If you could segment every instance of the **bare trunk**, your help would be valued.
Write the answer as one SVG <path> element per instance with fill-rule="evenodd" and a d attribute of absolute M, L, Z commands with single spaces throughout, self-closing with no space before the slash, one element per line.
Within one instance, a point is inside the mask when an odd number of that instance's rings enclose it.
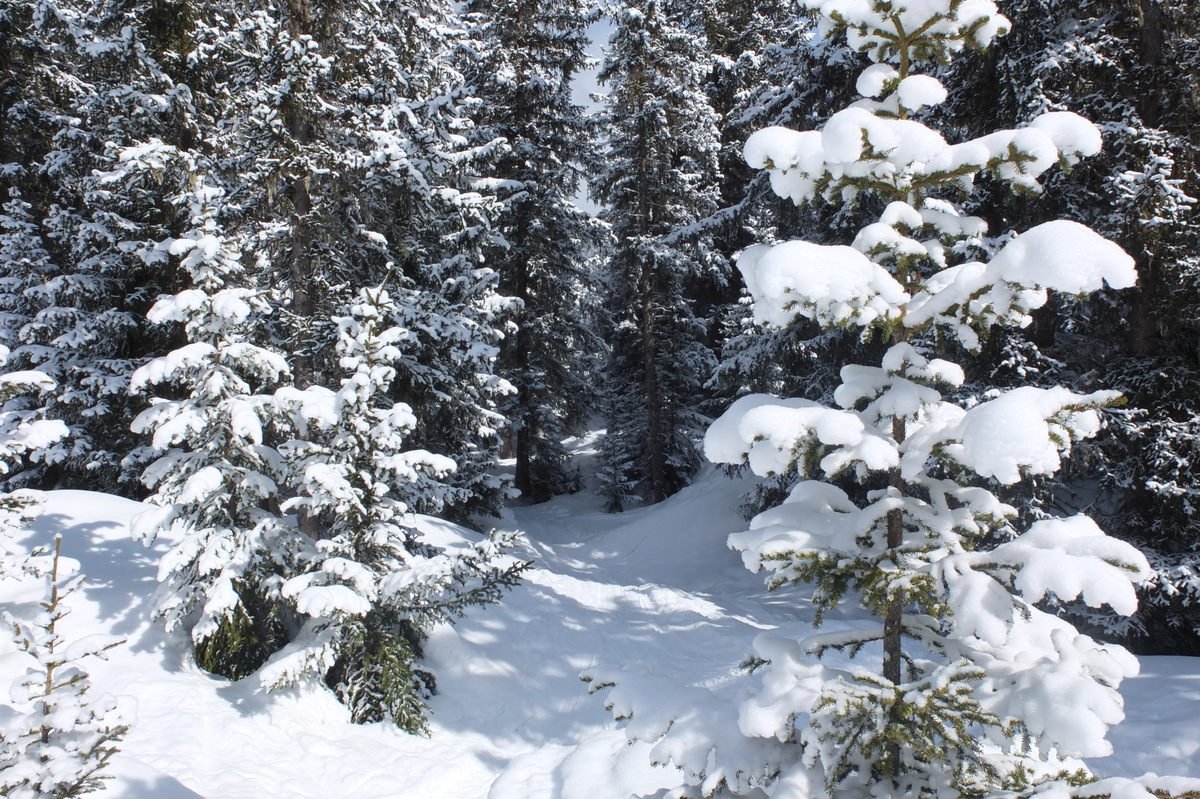
<path fill-rule="evenodd" d="M 659 283 L 656 273 L 657 265 L 652 261 L 642 263 L 639 287 L 641 314 L 643 369 L 643 383 L 646 407 L 646 452 L 647 456 L 648 502 L 664 501 L 669 492 L 666 463 L 665 426 L 662 392 L 658 372 L 659 344 L 655 316 L 658 303 Z M 643 241 L 653 233 L 653 208 L 649 197 L 650 183 L 649 154 L 643 150 L 639 159 L 638 233 Z M 651 131 L 643 129 L 640 133 L 643 144 L 649 140 Z"/>
<path fill-rule="evenodd" d="M 902 645 L 904 597 L 896 596 L 891 599 L 886 609 L 884 621 L 883 647 L 884 653 L 883 677 L 894 685 L 900 685 L 903 675 L 903 649 Z M 898 508 L 887 513 L 887 548 L 893 552 L 903 545 L 904 531 L 903 513 Z M 891 743 L 888 747 L 884 768 L 893 777 L 900 773 L 901 755 L 899 743 Z M 904 418 L 893 418 L 892 423 L 892 435 L 898 445 L 906 439 L 906 424 Z M 907 487 L 897 467 L 890 473 L 890 484 L 902 497 Z M 900 723 L 895 719 L 890 719 L 890 723 Z"/>
<path fill-rule="evenodd" d="M 515 458 L 514 485 L 528 501 L 538 502 L 548 498 L 545 486 L 534 485 L 533 472 L 534 453 L 532 443 L 537 433 L 534 422 L 534 406 L 537 400 L 529 389 L 530 341 L 528 322 L 532 306 L 530 285 L 529 262 L 523 258 L 508 258 L 500 268 L 508 272 L 511 280 L 510 295 L 521 301 L 523 311 L 516 333 L 512 338 L 513 348 L 511 363 L 513 381 L 517 390 L 512 421 L 515 438 L 514 454 Z M 527 236 L 528 206 L 524 204 L 515 216 L 512 236 L 517 253 L 524 250 L 523 243 Z M 517 114 L 526 114 L 522 104 L 518 103 Z"/>

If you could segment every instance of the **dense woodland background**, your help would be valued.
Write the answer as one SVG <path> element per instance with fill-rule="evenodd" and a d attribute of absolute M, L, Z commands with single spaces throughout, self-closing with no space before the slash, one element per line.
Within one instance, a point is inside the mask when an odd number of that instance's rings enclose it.
<path fill-rule="evenodd" d="M 385 288 L 392 302 L 379 312 L 401 329 L 394 378 L 372 388 L 413 410 L 405 444 L 454 459 L 452 474 L 431 464 L 403 498 L 409 507 L 482 527 L 507 501 L 536 502 L 581 486 L 561 439 L 594 425 L 604 427 L 601 477 L 611 511 L 662 500 L 686 484 L 699 465 L 698 435 L 732 400 L 753 391 L 829 400 L 844 362 L 876 359 L 885 343 L 801 325 L 753 337 L 733 256 L 748 244 L 794 238 L 844 244 L 880 207 L 796 207 L 776 197 L 740 157 L 745 137 L 770 123 L 810 129 L 851 100 L 860 63 L 816 36 L 812 15 L 785 0 L 645 0 L 597 8 L 590 0 L 391 3 L 376 1 L 0 0 L 0 342 L 11 351 L 5 371 L 40 370 L 58 382 L 57 390 L 13 401 L 7 410 L 64 420 L 71 436 L 35 449 L 29 462 L 5 476 L 6 488 L 86 488 L 141 498 L 163 489 L 166 449 L 152 447 L 153 424 L 135 421 L 155 398 L 186 404 L 211 384 L 181 355 L 172 373 L 132 380 L 137 369 L 197 342 L 237 342 L 257 348 L 249 361 L 214 366 L 239 375 L 242 395 L 340 384 L 341 320 L 362 318 L 362 288 Z M 1081 299 L 1058 295 L 1023 332 L 995 331 L 980 354 L 952 353 L 968 367 L 967 398 L 995 385 L 1065 385 L 1079 392 L 1118 387 L 1127 398 L 1098 437 L 1076 447 L 1070 467 L 1007 498 L 1031 517 L 1085 509 L 1109 533 L 1141 546 L 1156 567 L 1137 616 L 1105 631 L 1143 653 L 1200 654 L 1200 222 L 1200 7 L 1192 0 L 1012 1 L 999 4 L 1014 26 L 990 51 L 961 59 L 940 77 L 955 90 L 935 118 L 948 140 L 1016 126 L 1042 110 L 1072 110 L 1098 123 L 1106 149 L 1030 197 L 985 188 L 973 212 L 1005 231 L 1069 217 L 1120 243 L 1137 261 L 1139 289 Z M 572 83 L 588 67 L 588 29 L 607 16 L 612 30 L 599 75 L 604 96 L 596 114 L 572 102 Z M 313 538 L 329 535 L 334 516 L 293 501 Z M 277 496 L 245 499 L 245 512 L 305 495 L 305 487 L 281 485 Z M 748 514 L 775 502 L 786 477 L 745 498 Z M 212 313 L 211 298 L 235 287 L 245 312 Z M 515 486 L 495 476 L 500 457 L 515 457 Z M 266 425 L 259 445 L 305 436 Z M 176 296 L 172 312 L 147 315 L 164 294 Z M 596 218 L 578 208 L 584 191 L 600 205 Z M 254 664 L 217 664 L 235 675 Z"/>

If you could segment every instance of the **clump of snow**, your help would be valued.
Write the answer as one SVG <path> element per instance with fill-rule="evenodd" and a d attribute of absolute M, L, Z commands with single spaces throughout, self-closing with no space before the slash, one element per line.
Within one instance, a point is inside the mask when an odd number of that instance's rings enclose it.
<path fill-rule="evenodd" d="M 897 81 L 899 77 L 898 70 L 887 64 L 873 64 L 863 71 L 859 76 L 856 82 L 856 91 L 865 97 L 876 98 L 883 94 L 888 83 Z"/>
<path fill-rule="evenodd" d="M 987 277 L 1018 285 L 1035 286 L 1075 295 L 1098 291 L 1106 285 L 1118 289 L 1131 287 L 1136 284 L 1137 275 L 1133 259 L 1118 245 L 1104 238 L 1086 226 L 1067 220 L 1055 220 L 1034 227 L 1009 242 L 990 262 L 985 273 Z"/>
<path fill-rule="evenodd" d="M 776 126 L 757 131 L 746 140 L 743 157 L 752 167 L 768 169 L 773 191 L 799 205 L 818 199 L 818 186 L 825 186 L 819 197 L 835 203 L 851 199 L 857 190 L 848 181 L 868 177 L 906 192 L 938 174 L 959 173 L 962 188 L 970 190 L 976 173 L 988 170 L 1018 188 L 1038 193 L 1040 176 L 1063 160 L 1070 163 L 1099 150 L 1101 136 L 1096 126 L 1071 112 L 1050 112 L 1035 119 L 1027 127 L 999 131 L 951 146 L 939 133 L 915 121 L 892 116 L 879 116 L 874 112 L 888 109 L 891 101 L 911 111 L 944 101 L 945 89 L 932 77 L 912 74 L 903 80 L 890 101 L 850 106 L 834 114 L 819 131 L 800 132 Z M 864 72 L 864 89 L 875 93 L 891 75 L 884 69 Z"/>
<path fill-rule="evenodd" d="M 1025 386 L 1007 392 L 968 410 L 948 436 L 952 440 L 943 448 L 947 454 L 984 477 L 994 477 L 1002 483 L 1011 484 L 1018 482 L 1024 474 L 1054 474 L 1061 466 L 1061 454 L 1072 439 L 1090 437 L 1100 430 L 1100 418 L 1095 408 L 1116 400 L 1120 393 L 1109 391 L 1078 396 L 1064 387 L 1044 388 Z"/>
<path fill-rule="evenodd" d="M 1072 630 L 1059 628 L 1048 632 L 1052 651 L 1037 668 L 1029 668 L 1013 676 L 1011 688 L 1002 694 L 1006 711 L 1022 718 L 1030 734 L 1056 741 L 1059 755 L 1081 757 L 1103 757 L 1112 753 L 1112 745 L 1106 738 L 1109 727 L 1123 721 L 1124 711 L 1122 697 L 1108 686 L 1137 674 L 1137 659 L 1120 647 L 1105 648 Z M 1100 681 L 1095 676 L 1096 670 L 1107 672 Z"/>
<path fill-rule="evenodd" d="M 801 241 L 791 241 L 769 248 L 751 248 L 743 252 L 737 263 L 749 290 L 755 298 L 754 315 L 759 323 L 779 327 L 787 326 L 799 316 L 811 318 L 828 327 L 851 324 L 866 325 L 898 316 L 898 306 L 909 297 L 891 275 L 854 248 L 843 246 L 823 246 Z"/>
<path fill-rule="evenodd" d="M 1059 111 L 1044 113 L 1030 122 L 1029 127 L 1041 131 L 1047 135 L 1069 163 L 1076 163 L 1080 157 L 1088 157 L 1098 154 L 1102 148 L 1102 134 L 1094 123 L 1072 112 Z"/>
<path fill-rule="evenodd" d="M 943 84 L 934 77 L 926 75 L 910 75 L 900 82 L 896 90 L 896 95 L 902 108 L 912 111 L 918 111 L 926 107 L 940 105 L 947 99 L 948 93 Z"/>
<path fill-rule="evenodd" d="M 921 227 L 925 222 L 925 216 L 907 203 L 897 201 L 893 201 L 886 207 L 879 220 L 881 224 L 894 227 L 901 225 L 914 229 Z"/>
<path fill-rule="evenodd" d="M 984 49 L 995 37 L 1009 30 L 1009 21 L 1000 14 L 992 0 L 968 0 L 956 3 L 949 0 L 906 0 L 895 15 L 898 25 L 909 34 L 922 30 L 943 40 L 952 53 L 968 45 Z M 819 11 L 822 17 L 822 29 L 826 31 L 836 22 L 846 27 L 847 41 L 852 49 L 865 53 L 874 61 L 879 62 L 895 60 L 893 37 L 882 36 L 880 31 L 891 31 L 891 5 L 882 7 L 868 0 L 805 0 L 805 6 Z"/>

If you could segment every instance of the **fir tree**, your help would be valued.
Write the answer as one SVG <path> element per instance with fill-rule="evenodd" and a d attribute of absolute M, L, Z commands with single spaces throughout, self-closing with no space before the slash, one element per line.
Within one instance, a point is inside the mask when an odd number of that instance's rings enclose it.
<path fill-rule="evenodd" d="M 607 207 L 602 215 L 611 225 L 617 244 L 610 260 L 607 305 L 612 319 L 611 352 L 604 376 L 607 434 L 602 446 L 602 490 L 614 511 L 633 501 L 659 502 L 685 485 L 700 461 L 693 442 L 703 384 L 714 363 L 704 317 L 693 308 L 698 286 L 723 264 L 707 233 L 692 226 L 717 208 L 718 121 L 704 94 L 705 64 L 696 53 L 705 53 L 702 39 L 685 28 L 677 10 L 669 4 L 651 0 L 620 13 L 599 79 L 610 87 L 603 123 L 610 132 L 605 167 L 593 184 L 595 197 Z"/>
<path fill-rule="evenodd" d="M 157 59 L 163 44 L 149 32 L 164 16 L 135 3 L 107 2 L 92 6 L 40 0 L 5 12 L 5 51 L 12 54 L 7 78 L 4 117 L 15 142 L 0 159 L 15 158 L 1 172 L 13 202 L 26 203 L 20 211 L 11 205 L 5 239 L 24 238 L 23 250 L 37 254 L 36 262 L 22 256 L 11 261 L 11 246 L 0 261 L 0 274 L 19 294 L 21 325 L 12 328 L 12 366 L 43 371 L 59 383 L 60 391 L 46 397 L 48 415 L 67 421 L 73 435 L 52 458 L 18 476 L 16 484 L 85 485 L 98 489 L 132 491 L 122 460 L 137 446 L 128 425 L 138 408 L 127 392 L 130 373 L 162 342 L 149 335 L 143 314 L 163 287 L 155 270 L 123 243 L 142 238 L 160 238 L 171 222 L 162 212 L 171 205 L 154 181 L 113 182 L 123 149 L 153 139 L 173 142 L 195 136 L 190 91 L 167 73 Z M 158 32 L 172 35 L 182 20 L 173 20 Z"/>
<path fill-rule="evenodd" d="M 877 198 L 884 212 L 847 246 L 794 241 L 750 248 L 738 259 L 760 324 L 783 327 L 802 317 L 828 328 L 852 327 L 890 342 L 879 365 L 842 368 L 835 409 L 810 400 L 753 395 L 740 399 L 708 430 L 705 452 L 716 462 L 746 463 L 761 476 L 796 469 L 800 477 L 785 500 L 729 540 L 751 569 L 769 571 L 769 585 L 812 584 L 818 625 L 828 610 L 852 600 L 870 613 L 870 624 L 798 638 L 762 635 L 751 663 L 763 671 L 761 692 L 741 704 L 737 731 L 700 729 L 675 709 L 635 708 L 639 737 L 663 738 L 691 785 L 743 795 L 768 787 L 771 792 L 863 797 L 883 792 L 917 795 L 977 795 L 1056 780 L 1064 757 L 1101 756 L 1111 751 L 1103 733 L 1122 716 L 1116 685 L 1138 665 L 1123 648 L 1098 644 L 1043 608 L 1053 598 L 1131 613 L 1137 606 L 1132 582 L 1149 574 L 1144 556 L 1130 545 L 1109 538 L 1086 516 L 1043 519 L 1022 532 L 1015 527 L 1017 509 L 999 499 L 994 489 L 1057 471 L 1073 442 L 1093 436 L 1101 428 L 1098 409 L 1118 401 L 1116 391 L 1076 394 L 1066 388 L 1022 386 L 964 407 L 944 396 L 965 381 L 961 366 L 931 355 L 938 340 L 976 351 L 993 326 L 1024 326 L 1052 291 L 1071 296 L 1135 283 L 1133 261 L 1119 247 L 1078 223 L 1060 220 L 1034 226 L 989 254 L 984 220 L 966 215 L 952 199 L 971 188 L 980 172 L 1034 194 L 1048 169 L 1100 151 L 1100 132 L 1072 112 L 1045 112 L 1020 129 L 1003 130 L 953 145 L 913 117 L 947 99 L 943 84 L 915 67 L 948 60 L 963 48 L 983 48 L 1008 25 L 990 2 L 857 3 L 834 0 L 820 5 L 826 32 L 839 31 L 873 62 L 856 81 L 862 100 L 832 116 L 817 132 L 768 127 L 746 142 L 746 161 L 771 172 L 773 190 L 799 204 Z M 602 687 L 629 679 L 598 670 L 589 676 Z M 615 695 L 612 706 L 627 707 L 638 686 Z M 869 652 L 879 671 L 858 666 L 855 658 Z M 1051 696 L 1076 698 L 1066 707 L 1051 708 Z M 697 733 L 710 744 L 676 746 Z"/>
<path fill-rule="evenodd" d="M 255 6 L 207 4 L 197 23 L 196 62 L 225 98 L 214 131 L 221 167 L 236 190 L 229 203 L 241 209 L 245 256 L 262 263 L 267 278 L 281 289 L 282 313 L 277 316 L 276 335 L 294 355 L 295 380 L 302 387 L 334 381 L 338 367 L 331 356 L 337 336 L 328 320 L 360 287 L 378 285 L 393 263 L 400 287 L 421 299 L 408 305 L 413 335 L 392 390 L 418 412 L 422 427 L 413 434 L 425 446 L 452 456 L 459 466 L 453 477 L 461 496 L 445 510 L 466 521 L 473 513 L 496 513 L 506 489 L 492 474 L 501 422 L 494 403 L 508 386 L 494 377 L 497 346 L 509 305 L 496 294 L 497 273 L 481 266 L 481 249 L 489 241 L 492 201 L 474 189 L 469 176 L 495 145 L 468 146 L 465 135 L 469 128 L 462 77 L 452 65 L 453 47 L 462 34 L 449 2 L 320 4 L 303 2 Z"/>
<path fill-rule="evenodd" d="M 82 582 L 82 576 L 67 574 L 68 563 L 61 558 L 61 537 L 56 537 L 53 555 L 36 552 L 22 562 L 27 577 L 44 582 L 47 594 L 33 620 L 21 619 L 7 611 L 2 615 L 18 651 L 30 661 L 26 673 L 16 680 L 0 732 L 0 794 L 15 799 L 60 799 L 81 796 L 101 789 L 107 777 L 103 772 L 129 728 L 130 712 L 109 695 L 88 696 L 91 687 L 85 662 L 89 657 L 103 657 L 105 652 L 123 642 L 92 635 L 84 642 L 67 642 L 55 627 L 69 610 L 66 601 Z"/>
<path fill-rule="evenodd" d="M 134 420 L 134 432 L 149 433 L 160 456 L 146 468 L 143 479 L 159 508 L 137 516 L 133 534 L 149 545 L 161 531 L 172 530 L 174 543 L 160 564 L 157 612 L 169 630 L 188 621 L 200 666 L 225 676 L 242 677 L 259 667 L 285 640 L 279 612 L 278 582 L 293 559 L 297 536 L 278 513 L 280 456 L 268 441 L 273 416 L 270 391 L 291 376 L 287 361 L 280 353 L 255 345 L 256 331 L 272 308 L 244 267 L 242 257 L 222 228 L 223 191 L 195 173 L 188 191 L 177 198 L 191 218 L 191 230 L 159 244 L 156 252 L 176 259 L 194 286 L 158 301 L 150 312 L 151 322 L 182 324 L 188 339 L 184 346 L 141 367 L 132 378 L 133 391 L 166 390 L 182 399 L 157 398 Z M 135 169 L 161 169 L 187 155 L 164 147 L 139 150 L 125 154 Z"/>
<path fill-rule="evenodd" d="M 42 459 L 70 434 L 63 421 L 46 419 L 42 410 L 24 400 L 26 396 L 50 393 L 57 388 L 57 384 L 45 374 L 34 371 L 12 371 L 0 375 L 0 474 L 8 474 L 18 468 L 22 461 Z M 40 514 L 42 499 L 38 491 L 22 490 L 0 493 L 0 576 L 28 572 L 23 566 L 24 559 L 12 540 L 14 531 Z M 5 366 L 10 353 L 6 346 L 0 345 L 0 367 Z"/>
<path fill-rule="evenodd" d="M 1197 71 L 1197 8 L 1195 2 L 1066 4 L 1051 2 L 1011 2 L 1004 9 L 1017 28 L 995 51 L 953 66 L 953 79 L 965 87 L 944 110 L 944 122 L 972 136 L 989 126 L 1008 126 L 1032 114 L 1071 107 L 1095 121 L 1105 137 L 1105 150 L 1072 175 L 1052 180 L 1041 198 L 1011 198 L 987 186 L 977 201 L 982 215 L 1025 227 L 1065 213 L 1121 244 L 1135 259 L 1140 281 L 1136 291 L 1057 301 L 1040 310 L 1028 332 L 996 337 L 987 349 L 1026 373 L 1087 387 L 1097 375 L 1123 392 L 1129 402 L 1090 446 L 1086 471 L 1069 471 L 1031 491 L 1036 502 L 1078 506 L 1089 501 L 1094 472 L 1101 475 L 1103 501 L 1090 510 L 1110 533 L 1132 542 L 1151 554 L 1155 572 L 1135 618 L 1116 620 L 1076 607 L 1085 623 L 1098 625 L 1144 652 L 1197 653 L 1200 613 L 1195 586 L 1189 576 L 1200 550 L 1200 535 L 1191 510 L 1193 424 L 1200 396 L 1194 340 L 1200 228 L 1194 209 L 1200 193 L 1194 142 L 1200 121 L 1200 107 L 1180 94 Z"/>
<path fill-rule="evenodd" d="M 774 124 L 801 129 L 814 127 L 853 100 L 853 83 L 862 58 L 817 35 L 817 16 L 811 12 L 797 14 L 765 2 L 751 17 L 743 51 L 733 63 L 719 67 L 731 75 L 717 86 L 732 82 L 738 89 L 724 102 L 732 104 L 724 110 L 722 168 L 728 188 L 723 190 L 724 206 L 717 214 L 737 251 L 749 245 L 798 238 L 831 244 L 854 236 L 854 232 L 871 221 L 871 200 L 851 206 L 820 203 L 798 207 L 772 192 L 769 173 L 749 168 L 741 152 L 746 137 L 757 130 Z M 859 342 L 859 337 L 845 330 L 822 331 L 817 324 L 799 322 L 780 329 L 763 329 L 754 323 L 751 306 L 743 303 L 730 308 L 725 317 L 720 362 L 707 388 L 725 402 L 747 393 L 764 392 L 831 402 L 840 366 L 855 359 L 878 357 L 870 342 Z M 738 3 L 728 14 L 748 13 Z"/>
<path fill-rule="evenodd" d="M 569 470 L 568 453 L 560 442 L 586 421 L 591 406 L 595 364 L 602 347 L 595 330 L 597 312 L 593 304 L 598 287 L 593 271 L 598 246 L 603 240 L 603 228 L 572 202 L 581 185 L 581 165 L 593 152 L 597 138 L 581 107 L 571 102 L 571 82 L 586 62 L 586 28 L 594 17 L 587 2 L 476 2 L 466 5 L 477 44 L 470 63 L 473 91 L 480 99 L 475 140 L 483 143 L 503 138 L 508 146 L 489 166 L 503 208 L 494 225 L 499 238 L 486 253 L 488 265 L 500 274 L 500 291 L 521 303 L 516 330 L 502 342 L 499 372 L 517 391 L 502 405 L 510 425 L 516 487 L 526 499 L 536 502 L 579 488 L 578 475 Z"/>
<path fill-rule="evenodd" d="M 430 545 L 413 525 L 411 508 L 454 493 L 444 481 L 456 466 L 448 457 L 402 446 L 417 422 L 408 406 L 390 401 L 388 392 L 408 331 L 396 325 L 396 302 L 381 288 L 362 291 L 346 316 L 335 318 L 339 333 L 337 353 L 346 375 L 337 391 L 313 386 L 305 390 L 279 389 L 274 401 L 305 436 L 280 446 L 296 496 L 283 504 L 282 511 L 298 510 L 319 521 L 326 535 L 303 550 L 279 592 L 305 624 L 290 646 L 265 669 L 261 678 L 270 686 L 294 681 L 308 671 L 320 674 L 348 707 L 355 722 L 389 720 L 411 732 L 426 731 L 424 699 L 433 688 L 432 676 L 417 664 L 429 626 L 461 616 L 468 607 L 496 601 L 504 588 L 513 586 L 527 563 L 502 564 L 501 555 L 519 541 L 515 534 L 490 536 L 452 551 Z"/>

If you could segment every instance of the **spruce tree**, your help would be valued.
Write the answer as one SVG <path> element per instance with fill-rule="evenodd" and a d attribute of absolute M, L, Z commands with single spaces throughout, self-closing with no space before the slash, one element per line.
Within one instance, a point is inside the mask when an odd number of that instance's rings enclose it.
<path fill-rule="evenodd" d="M 434 687 L 433 676 L 418 663 L 429 627 L 461 616 L 469 607 L 497 601 L 503 589 L 514 585 L 527 564 L 501 559 L 519 540 L 517 533 L 495 534 L 447 551 L 428 542 L 414 524 L 411 508 L 455 495 L 445 479 L 456 469 L 451 459 L 420 449 L 404 449 L 405 440 L 418 423 L 410 408 L 387 397 L 409 331 L 397 325 L 397 302 L 382 288 L 364 289 L 345 315 L 334 319 L 338 329 L 337 356 L 346 376 L 336 391 L 316 386 L 277 390 L 274 403 L 302 436 L 279 446 L 295 496 L 282 504 L 282 512 L 297 511 L 318 521 L 326 536 L 300 550 L 279 593 L 304 624 L 291 643 L 260 676 L 269 687 L 293 682 L 307 673 L 316 673 L 334 689 L 356 722 L 388 720 L 411 732 L 426 731 L 425 699 Z"/>
<path fill-rule="evenodd" d="M 741 152 L 746 138 L 755 131 L 773 124 L 801 129 L 814 127 L 853 100 L 853 82 L 862 60 L 817 34 L 818 20 L 813 12 L 799 14 L 764 3 L 753 16 L 743 53 L 722 71 L 731 73 L 719 86 L 731 82 L 738 88 L 727 101 L 733 105 L 724 111 L 722 165 L 725 178 L 724 207 L 718 214 L 736 251 L 752 244 L 799 238 L 821 243 L 835 243 L 851 236 L 871 220 L 870 202 L 848 206 L 820 203 L 798 207 L 772 192 L 769 174 L 748 166 Z M 857 357 L 878 357 L 869 343 L 844 330 L 823 331 L 815 324 L 799 323 L 775 330 L 755 326 L 751 307 L 743 303 L 731 307 L 723 321 L 725 326 L 719 363 L 708 389 L 726 401 L 754 391 L 829 401 L 838 382 L 837 369 Z M 738 3 L 728 13 L 745 13 Z M 741 281 L 730 282 L 742 289 Z"/>
<path fill-rule="evenodd" d="M 16 470 L 23 461 L 36 461 L 46 458 L 69 434 L 69 430 L 61 420 L 46 419 L 38 401 L 28 402 L 25 398 L 54 392 L 58 385 L 44 373 L 33 371 L 12 371 L 0 375 L 0 474 L 6 475 Z M 28 570 L 24 568 L 25 558 L 12 541 L 14 531 L 39 515 L 43 497 L 36 491 L 22 489 L 0 493 L 0 576 L 20 574 Z M 10 353 L 7 347 L 0 345 L 0 367 L 5 366 Z"/>
<path fill-rule="evenodd" d="M 501 208 L 494 228 L 499 237 L 485 253 L 489 267 L 500 273 L 500 291 L 520 303 L 515 330 L 502 341 L 498 373 L 516 388 L 502 406 L 510 425 L 515 471 L 514 486 L 533 503 L 581 487 L 560 441 L 580 428 L 591 410 L 595 365 L 603 347 L 595 331 L 597 282 L 593 264 L 604 235 L 602 227 L 574 204 L 580 188 L 582 164 L 592 155 L 598 140 L 581 107 L 571 102 L 571 81 L 586 64 L 587 27 L 594 18 L 589 2 L 533 2 L 513 1 L 469 3 L 466 8 L 476 48 L 468 65 L 472 91 L 479 99 L 474 140 L 484 143 L 502 138 L 508 145 L 488 167 Z"/>
<path fill-rule="evenodd" d="M 476 513 L 496 513 L 506 489 L 492 473 L 502 420 L 494 405 L 508 385 L 494 376 L 497 347 L 510 305 L 497 295 L 497 274 L 481 264 L 481 250 L 490 239 L 493 202 L 471 182 L 494 145 L 469 146 L 465 135 L 470 128 L 462 76 L 453 65 L 453 50 L 463 34 L 450 2 L 325 4 L 299 3 L 205 4 L 197 20 L 195 61 L 222 99 L 212 135 L 223 178 L 237 189 L 229 198 L 242 211 L 237 223 L 246 257 L 262 262 L 267 278 L 281 290 L 282 313 L 276 316 L 275 335 L 294 356 L 295 382 L 302 387 L 336 381 L 335 331 L 328 319 L 362 287 L 378 285 L 394 264 L 398 285 L 421 299 L 406 305 L 411 336 L 392 391 L 416 410 L 422 425 L 413 433 L 423 446 L 454 457 L 459 498 L 445 509 L 464 522 Z"/>
<path fill-rule="evenodd" d="M 1046 600 L 1076 601 L 1129 614 L 1137 607 L 1133 583 L 1150 572 L 1141 552 L 1104 534 L 1088 517 L 1047 518 L 1019 531 L 1016 508 L 1000 500 L 997 489 L 1058 470 L 1072 443 L 1097 434 L 1101 408 L 1119 401 L 1116 391 L 1076 394 L 1067 388 L 1026 386 L 991 393 L 965 407 L 947 396 L 965 381 L 961 365 L 933 356 L 940 343 L 977 351 L 993 327 L 1024 327 L 1052 292 L 1072 296 L 1135 283 L 1134 261 L 1117 246 L 1079 223 L 1058 219 L 1021 232 L 989 252 L 984 220 L 962 213 L 961 199 L 982 172 L 1021 191 L 1038 194 L 1046 170 L 1099 152 L 1100 132 L 1073 112 L 1047 112 L 1018 129 L 1002 130 L 953 145 L 915 117 L 946 100 L 946 88 L 917 66 L 947 61 L 964 48 L 983 48 L 1009 25 L 990 1 L 948 0 L 906 5 L 831 0 L 819 5 L 825 33 L 839 32 L 872 62 L 857 79 L 861 100 L 832 116 L 818 131 L 766 128 L 747 140 L 746 161 L 770 172 L 774 190 L 798 204 L 876 199 L 883 212 L 847 246 L 794 241 L 751 247 L 738 259 L 760 324 L 783 327 L 805 317 L 826 328 L 851 327 L 889 343 L 879 365 L 846 365 L 832 406 L 755 394 L 738 400 L 708 431 L 705 451 L 714 462 L 746 463 L 761 476 L 795 469 L 800 477 L 782 504 L 764 512 L 729 540 L 751 570 L 769 572 L 768 585 L 811 584 L 817 623 L 842 602 L 856 602 L 868 616 L 846 629 L 797 637 L 769 634 L 759 637 L 751 663 L 762 675 L 762 688 L 733 711 L 737 729 L 712 729 L 712 713 L 683 713 L 676 707 L 635 706 L 636 736 L 661 741 L 691 785 L 732 794 L 868 795 L 980 795 L 999 790 L 1024 790 L 1059 778 L 1064 758 L 1109 754 L 1104 734 L 1122 715 L 1116 685 L 1138 665 L 1121 647 L 1099 644 L 1044 608 Z M 639 694 L 636 678 L 600 670 L 588 675 L 598 686 L 617 684 L 612 706 L 628 710 Z"/>
<path fill-rule="evenodd" d="M 707 321 L 694 307 L 698 287 L 723 265 L 707 233 L 692 226 L 717 209 L 719 136 L 717 119 L 704 93 L 706 70 L 704 41 L 684 26 L 681 9 L 669 3 L 652 0 L 622 10 L 599 79 L 610 89 L 602 123 L 609 132 L 604 169 L 592 184 L 596 198 L 606 206 L 601 217 L 610 223 L 617 243 L 610 259 L 606 304 L 611 317 L 610 354 L 604 377 L 607 431 L 602 447 L 601 487 L 614 511 L 634 500 L 659 502 L 686 484 L 700 461 L 692 438 L 700 423 L 698 408 L 704 382 L 715 361 L 708 343 Z"/>
<path fill-rule="evenodd" d="M 121 173 L 120 152 L 150 140 L 176 142 L 195 137 L 191 91 L 177 82 L 159 60 L 167 39 L 186 22 L 148 4 L 113 1 L 89 5 L 41 0 L 5 10 L 0 30 L 5 38 L 4 140 L 0 180 L 10 205 L 0 258 L 0 276 L 15 293 L 9 297 L 19 305 L 20 325 L 10 318 L 11 368 L 41 370 L 59 382 L 60 390 L 46 397 L 46 412 L 69 423 L 72 435 L 52 458 L 19 474 L 11 483 L 47 486 L 69 485 L 137 493 L 122 462 L 138 444 L 128 427 L 139 406 L 127 393 L 131 371 L 164 343 L 149 332 L 143 315 L 165 286 L 153 265 L 144 262 L 127 242 L 160 237 L 171 224 L 169 198 L 153 180 L 121 182 L 111 176 Z M 25 239 L 17 248 L 37 257 L 13 257 L 13 239 Z"/>
<path fill-rule="evenodd" d="M 298 538 L 279 512 L 281 457 L 271 443 L 271 390 L 290 379 L 290 368 L 284 355 L 254 343 L 272 308 L 223 225 L 224 192 L 201 173 L 193 173 L 186 191 L 178 199 L 191 220 L 190 231 L 159 243 L 156 252 L 173 260 L 189 278 L 190 287 L 158 301 L 149 312 L 153 323 L 182 325 L 186 338 L 184 345 L 136 370 L 130 388 L 148 395 L 162 391 L 134 421 L 134 432 L 148 434 L 159 456 L 146 469 L 142 478 L 158 508 L 135 517 L 133 534 L 149 546 L 164 530 L 172 532 L 173 544 L 160 563 L 156 612 L 170 629 L 188 623 L 198 663 L 208 670 L 238 679 L 255 670 L 286 641 L 277 584 L 292 562 Z M 162 171 L 181 160 L 188 169 L 188 155 L 164 146 L 127 154 L 133 169 Z"/>

